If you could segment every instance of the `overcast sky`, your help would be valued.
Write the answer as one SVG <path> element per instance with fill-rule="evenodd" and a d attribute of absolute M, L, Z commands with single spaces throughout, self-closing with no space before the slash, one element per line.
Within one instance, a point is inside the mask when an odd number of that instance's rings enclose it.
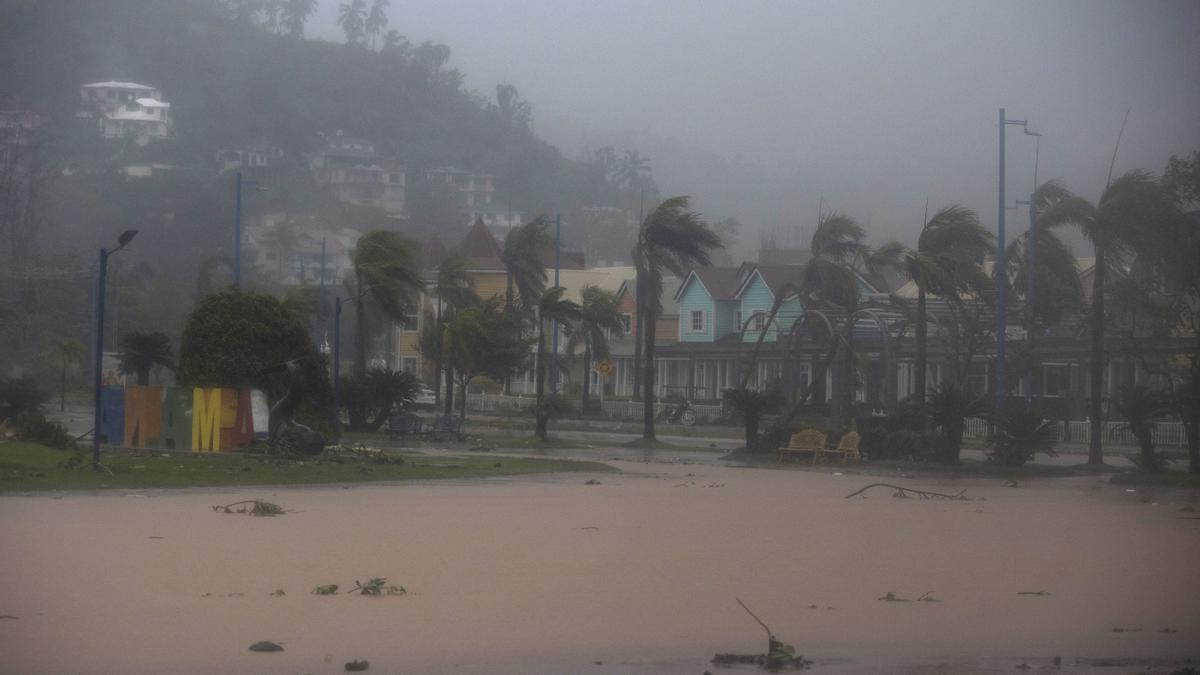
<path fill-rule="evenodd" d="M 872 224 L 875 234 L 910 238 L 919 226 L 926 196 L 933 207 L 959 201 L 978 210 L 989 226 L 996 222 L 997 119 L 1000 106 L 1042 133 L 1039 179 L 1058 178 L 1090 200 L 1099 196 L 1122 117 L 1130 111 L 1116 169 L 1145 168 L 1160 172 L 1168 157 L 1200 149 L 1200 2 L 963 2 L 726 2 L 666 0 L 392 0 L 389 24 L 415 42 L 430 40 L 447 43 L 468 87 L 491 97 L 496 83 L 512 83 L 533 104 L 537 128 L 570 153 L 610 138 L 665 137 L 753 168 L 731 179 L 735 185 L 756 175 L 763 184 L 713 202 L 719 216 L 737 215 L 750 225 L 814 221 L 819 199 Z M 1032 179 L 1034 141 L 1009 126 L 1009 195 L 1028 192 Z M 650 153 L 663 192 L 695 194 L 702 204 L 714 177 L 664 165 Z M 336 24 L 338 0 L 323 0 L 307 31 L 312 36 L 341 40 Z M 1008 217 L 1024 224 L 1024 213 Z"/>

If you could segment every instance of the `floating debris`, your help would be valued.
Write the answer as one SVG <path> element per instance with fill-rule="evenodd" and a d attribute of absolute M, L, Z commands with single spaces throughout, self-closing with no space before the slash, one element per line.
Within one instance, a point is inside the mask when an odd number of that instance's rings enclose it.
<path fill-rule="evenodd" d="M 260 641 L 253 644 L 249 647 L 249 651 L 262 652 L 280 652 L 284 651 L 284 648 L 278 644 L 270 641 Z"/>

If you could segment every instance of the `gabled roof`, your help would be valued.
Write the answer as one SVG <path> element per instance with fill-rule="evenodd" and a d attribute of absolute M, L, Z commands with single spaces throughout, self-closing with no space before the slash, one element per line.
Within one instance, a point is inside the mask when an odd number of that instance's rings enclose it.
<path fill-rule="evenodd" d="M 618 266 L 614 267 L 600 267 L 588 269 L 561 269 L 559 283 L 565 290 L 564 298 L 581 302 L 583 288 L 587 286 L 595 286 L 604 290 L 616 292 L 621 288 L 625 282 L 634 279 L 636 272 L 633 266 Z M 553 284 L 553 269 L 548 269 L 548 286 Z"/>
<path fill-rule="evenodd" d="M 788 284 L 799 285 L 803 277 L 804 265 L 773 265 L 759 264 L 746 274 L 736 294 L 739 298 L 751 282 L 752 278 L 757 275 L 761 278 L 773 295 L 777 296 Z"/>
<path fill-rule="evenodd" d="M 494 237 L 484 224 L 481 218 L 477 218 L 468 231 L 459 247 L 459 252 L 467 259 L 468 269 L 477 270 L 505 270 L 501 257 L 502 253 L 499 245 Z"/>
<path fill-rule="evenodd" d="M 674 295 L 674 300 L 678 302 L 683 293 L 692 283 L 697 281 L 702 284 L 705 289 L 713 300 L 732 300 L 736 298 L 739 278 L 738 273 L 738 268 L 714 267 L 699 267 L 691 270 Z"/>
<path fill-rule="evenodd" d="M 661 302 L 663 309 L 660 318 L 671 316 L 676 316 L 679 314 L 677 296 L 683 281 L 677 277 L 671 276 L 664 276 L 662 284 L 662 297 Z M 633 276 L 623 281 L 617 291 L 617 298 L 620 299 L 622 295 L 628 294 L 636 299 L 636 271 Z"/>
<path fill-rule="evenodd" d="M 105 81 L 92 83 L 82 85 L 83 88 L 109 88 L 126 89 L 148 91 L 156 91 L 155 88 L 137 83 L 122 81 Z"/>

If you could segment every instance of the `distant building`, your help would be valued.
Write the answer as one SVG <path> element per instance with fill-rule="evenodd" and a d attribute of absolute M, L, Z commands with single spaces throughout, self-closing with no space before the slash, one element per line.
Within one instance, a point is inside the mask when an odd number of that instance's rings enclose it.
<path fill-rule="evenodd" d="M 424 171 L 423 179 L 429 183 L 451 186 L 457 190 L 460 205 L 467 211 L 481 210 L 492 205 L 495 191 L 493 177 L 489 174 L 478 174 L 451 167 L 443 167 Z"/>
<path fill-rule="evenodd" d="M 259 169 L 269 168 L 276 165 L 282 159 L 284 154 L 282 149 L 276 147 L 263 145 L 253 145 L 239 148 L 228 148 L 220 150 L 215 154 L 221 173 L 234 170 Z"/>
<path fill-rule="evenodd" d="M 81 85 L 81 97 L 85 107 L 80 116 L 97 118 L 101 134 L 105 139 L 132 138 L 142 145 L 154 140 L 169 138 L 172 134 L 173 128 L 170 112 L 170 103 L 163 101 L 161 92 L 155 88 L 132 82 L 107 81 Z"/>
<path fill-rule="evenodd" d="M 525 213 L 516 210 L 492 204 L 481 207 L 466 209 L 471 223 L 481 219 L 487 228 L 499 241 L 503 241 L 511 229 L 519 227 L 525 223 Z"/>
<path fill-rule="evenodd" d="M 326 147 L 311 159 L 310 166 L 317 182 L 333 187 L 338 200 L 355 205 L 378 208 L 394 216 L 404 212 L 406 207 L 405 192 L 406 184 L 405 167 L 397 160 L 377 153 L 374 144 L 367 140 L 346 136 L 339 130 L 335 135 L 326 138 Z"/>

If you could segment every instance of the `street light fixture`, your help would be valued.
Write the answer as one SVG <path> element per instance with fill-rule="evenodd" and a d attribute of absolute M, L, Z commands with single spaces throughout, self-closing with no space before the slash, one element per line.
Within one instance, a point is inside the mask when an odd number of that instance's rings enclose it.
<path fill-rule="evenodd" d="M 93 373 L 94 415 L 93 424 L 93 469 L 98 471 L 100 467 L 100 431 L 102 412 L 101 396 L 102 392 L 102 369 L 106 278 L 108 257 L 128 245 L 136 235 L 139 230 L 131 229 L 122 232 L 118 239 L 118 246 L 111 251 L 102 247 L 99 251 L 99 262 L 96 301 L 95 335 Z"/>
<path fill-rule="evenodd" d="M 997 285 L 996 306 L 996 405 L 997 411 L 1002 407 L 1006 396 L 1005 373 L 1006 362 L 1005 355 L 1006 329 L 1006 292 L 1007 278 L 1006 259 L 1005 217 L 1006 213 L 1005 188 L 1005 143 L 1006 129 L 1008 125 L 1021 126 L 1026 136 L 1041 136 L 1029 130 L 1027 120 L 1014 120 L 1006 119 L 1005 108 L 999 108 L 999 175 L 998 224 L 996 270 Z"/>

